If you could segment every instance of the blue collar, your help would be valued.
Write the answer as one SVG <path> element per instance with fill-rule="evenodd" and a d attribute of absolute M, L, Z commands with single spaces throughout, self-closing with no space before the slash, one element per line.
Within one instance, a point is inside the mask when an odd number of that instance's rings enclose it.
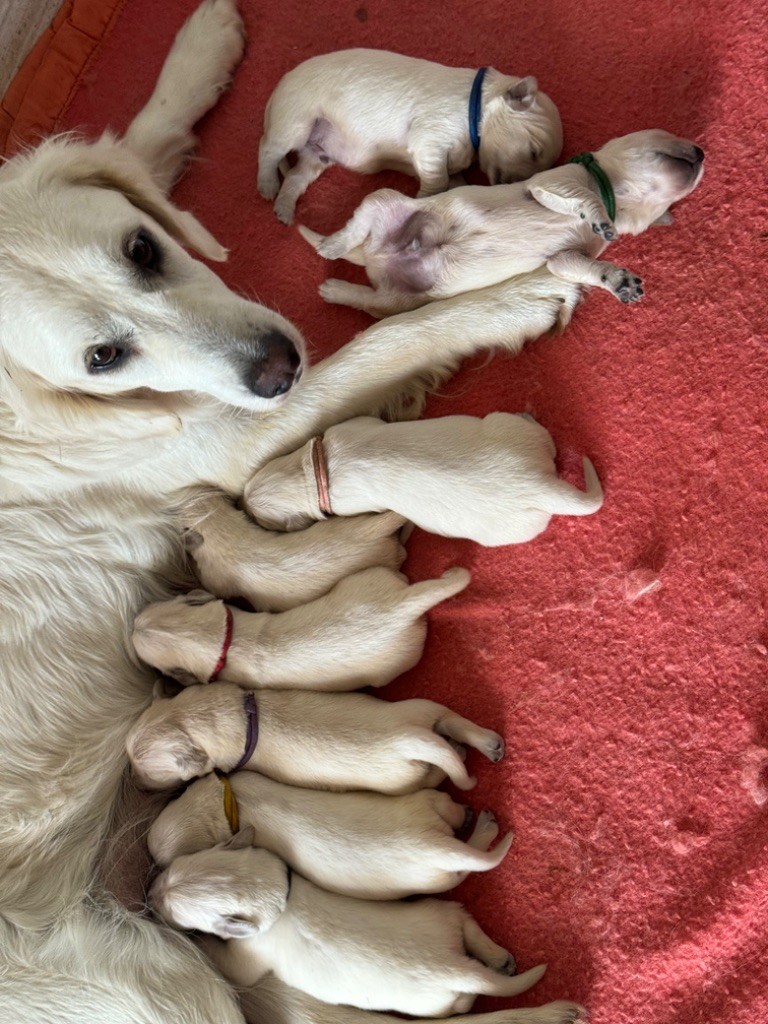
<path fill-rule="evenodd" d="M 476 154 L 479 151 L 480 141 L 479 127 L 480 123 L 482 103 L 482 86 L 488 67 L 481 67 L 477 72 L 473 82 L 469 99 L 468 115 L 470 140 Z"/>

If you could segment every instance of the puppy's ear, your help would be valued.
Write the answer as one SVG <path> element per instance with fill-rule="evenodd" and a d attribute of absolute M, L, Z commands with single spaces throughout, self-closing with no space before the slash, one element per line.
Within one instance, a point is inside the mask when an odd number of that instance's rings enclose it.
<path fill-rule="evenodd" d="M 245 918 L 234 915 L 222 916 L 216 919 L 214 923 L 214 934 L 223 939 L 246 938 L 255 935 L 258 930 L 254 924 Z"/>
<path fill-rule="evenodd" d="M 228 842 L 224 844 L 224 848 L 230 850 L 239 850 L 254 846 L 256 839 L 255 829 L 251 824 L 240 829 Z"/>
<path fill-rule="evenodd" d="M 206 752 L 199 747 L 193 744 L 187 734 L 180 730 L 181 735 L 170 747 L 180 774 L 184 779 L 201 775 L 207 768 L 210 760 Z"/>
<path fill-rule="evenodd" d="M 193 607 L 202 606 L 213 601 L 219 600 L 215 596 L 200 588 L 197 588 L 182 596 L 183 603 Z"/>
<path fill-rule="evenodd" d="M 673 216 L 669 210 L 667 210 L 653 222 L 651 226 L 669 226 L 673 224 L 674 220 Z"/>
<path fill-rule="evenodd" d="M 508 89 L 504 95 L 505 102 L 515 111 L 522 111 L 530 109 L 534 102 L 538 91 L 538 86 L 536 78 L 529 76 L 522 79 L 517 83 Z"/>
<path fill-rule="evenodd" d="M 171 679 L 184 687 L 196 685 L 201 681 L 193 674 L 187 670 L 181 667 L 175 667 L 166 671 L 166 675 Z"/>
<path fill-rule="evenodd" d="M 126 147 L 105 136 L 94 144 L 69 146 L 61 150 L 59 167 L 53 166 L 57 176 L 75 184 L 85 184 L 121 192 L 132 205 L 146 213 L 179 243 L 214 261 L 224 261 L 228 253 L 205 228 L 188 212 L 179 210 L 171 203 L 153 180 L 143 163 Z"/>
<path fill-rule="evenodd" d="M 196 550 L 203 544 L 204 540 L 203 535 L 198 531 L 191 528 L 187 528 L 182 530 L 182 539 L 186 552 L 193 552 Z"/>
<path fill-rule="evenodd" d="M 153 686 L 152 695 L 153 701 L 157 701 L 166 699 L 170 699 L 171 695 L 168 691 L 167 684 L 162 678 L 157 678 Z"/>

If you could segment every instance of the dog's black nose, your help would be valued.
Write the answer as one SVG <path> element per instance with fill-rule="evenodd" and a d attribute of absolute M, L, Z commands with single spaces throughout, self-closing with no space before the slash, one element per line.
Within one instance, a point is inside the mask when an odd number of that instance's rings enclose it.
<path fill-rule="evenodd" d="M 696 160 L 700 163 L 703 162 L 705 155 L 703 150 L 698 146 L 694 145 L 693 148 Z"/>
<path fill-rule="evenodd" d="M 273 398 L 288 392 L 299 374 L 301 357 L 294 343 L 279 331 L 274 330 L 259 337 L 256 346 L 257 354 L 245 373 L 245 384 L 254 395 L 264 398 Z"/>

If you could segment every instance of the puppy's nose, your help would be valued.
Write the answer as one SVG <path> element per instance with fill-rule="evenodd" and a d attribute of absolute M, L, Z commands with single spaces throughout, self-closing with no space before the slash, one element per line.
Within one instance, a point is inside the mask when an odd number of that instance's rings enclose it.
<path fill-rule="evenodd" d="M 245 373 L 245 384 L 254 395 L 264 398 L 273 398 L 288 392 L 299 374 L 301 357 L 294 343 L 279 331 L 274 330 L 259 338 L 256 344 L 257 354 Z"/>
<path fill-rule="evenodd" d="M 705 155 L 704 151 L 698 146 L 694 145 L 693 149 L 695 156 L 696 161 L 700 163 L 704 161 Z"/>

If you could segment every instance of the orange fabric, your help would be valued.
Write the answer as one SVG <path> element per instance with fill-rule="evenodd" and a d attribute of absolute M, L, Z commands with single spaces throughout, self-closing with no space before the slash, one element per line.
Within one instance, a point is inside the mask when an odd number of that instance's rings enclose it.
<path fill-rule="evenodd" d="M 50 26 L 36 43 L 12 81 L 0 105 L 0 154 L 10 157 L 26 144 L 32 144 L 57 129 L 59 120 L 63 116 L 76 89 L 94 58 L 103 40 L 112 28 L 126 0 L 65 0 Z"/>

